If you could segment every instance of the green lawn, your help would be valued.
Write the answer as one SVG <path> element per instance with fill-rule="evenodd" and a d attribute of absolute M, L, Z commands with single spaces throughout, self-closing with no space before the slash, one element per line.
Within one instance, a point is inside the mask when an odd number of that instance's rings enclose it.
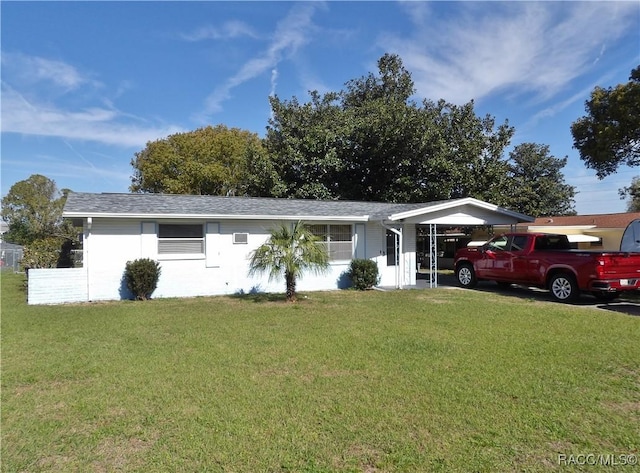
<path fill-rule="evenodd" d="M 27 306 L 20 276 L 2 273 L 2 470 L 9 472 L 116 471 L 329 472 L 440 471 L 445 472 L 584 471 L 585 466 L 559 464 L 559 456 L 640 454 L 640 317 L 482 292 L 443 289 L 431 290 L 309 293 L 297 304 L 285 304 L 280 297 L 257 296 L 179 299 L 52 306 Z M 613 471 L 611 466 L 589 466 L 587 471 Z"/>

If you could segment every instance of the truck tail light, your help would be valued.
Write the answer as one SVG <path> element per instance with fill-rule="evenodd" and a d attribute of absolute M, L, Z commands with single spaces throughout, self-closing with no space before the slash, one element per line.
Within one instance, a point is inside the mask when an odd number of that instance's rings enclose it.
<path fill-rule="evenodd" d="M 605 263 L 606 265 L 604 258 L 597 258 L 596 263 L 596 270 L 597 278 L 602 280 L 605 276 Z"/>

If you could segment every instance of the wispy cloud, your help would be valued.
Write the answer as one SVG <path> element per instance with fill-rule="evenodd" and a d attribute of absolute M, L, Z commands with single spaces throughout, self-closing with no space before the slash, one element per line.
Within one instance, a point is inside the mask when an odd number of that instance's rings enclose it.
<path fill-rule="evenodd" d="M 32 155 L 27 159 L 21 159 L 17 156 L 7 158 L 3 155 L 3 165 L 9 167 L 15 171 L 25 170 L 28 173 L 33 173 L 35 168 L 37 173 L 43 174 L 51 178 L 64 180 L 71 179 L 81 180 L 88 188 L 93 183 L 97 183 L 102 186 L 104 182 L 115 184 L 120 188 L 126 189 L 131 180 L 130 173 L 116 168 L 112 168 L 102 165 L 92 165 L 85 162 L 80 163 L 70 162 L 67 158 L 63 159 L 55 156 Z M 78 191 L 82 189 L 74 188 L 73 190 Z"/>
<path fill-rule="evenodd" d="M 76 67 L 63 61 L 31 56 L 19 53 L 2 53 L 3 76 L 1 90 L 2 95 L 1 108 L 2 115 L 1 132 L 6 133 L 58 137 L 70 140 L 92 141 L 124 147 L 143 147 L 147 141 L 158 139 L 175 132 L 182 131 L 179 127 L 163 124 L 152 124 L 117 109 L 108 98 L 101 95 L 103 84 L 97 80 L 89 73 L 83 73 Z M 70 108 L 67 102 L 62 99 L 72 92 L 87 104 L 78 108 Z"/>
<path fill-rule="evenodd" d="M 269 96 L 274 96 L 276 93 L 277 82 L 278 76 L 278 72 L 277 68 L 273 68 L 271 72 L 271 86 Z"/>
<path fill-rule="evenodd" d="M 241 21 L 233 20 L 224 23 L 222 26 L 215 26 L 209 25 L 198 28 L 191 32 L 181 34 L 180 37 L 184 40 L 192 42 L 195 42 L 207 40 L 220 40 L 235 39 L 241 37 L 247 37 L 257 39 L 259 36 L 251 26 Z"/>
<path fill-rule="evenodd" d="M 314 28 L 312 17 L 316 10 L 321 4 L 314 2 L 294 6 L 283 20 L 278 23 L 273 37 L 263 52 L 245 62 L 238 72 L 229 78 L 212 92 L 206 100 L 204 115 L 210 115 L 222 111 L 223 102 L 231 98 L 231 91 L 238 86 L 259 76 L 269 71 L 273 71 L 282 60 L 293 55 L 310 41 L 310 36 Z"/>
<path fill-rule="evenodd" d="M 85 84 L 99 85 L 99 82 L 95 81 L 91 77 L 81 73 L 77 68 L 62 61 L 34 56 L 30 56 L 19 53 L 10 53 L 2 52 L 2 61 L 3 75 L 13 77 L 19 84 L 28 85 L 38 83 L 47 83 L 52 86 L 60 88 L 66 91 L 74 90 Z"/>
<path fill-rule="evenodd" d="M 419 95 L 434 99 L 442 98 L 459 103 L 482 98 L 498 91 L 509 91 L 517 88 L 523 93 L 532 93 L 539 101 L 552 97 L 587 70 L 600 55 L 607 41 L 612 41 L 626 33 L 633 15 L 637 15 L 638 7 L 635 2 L 494 2 L 478 4 L 471 2 L 457 2 L 451 6 L 456 9 L 456 17 L 434 17 L 423 4 L 402 3 L 417 26 L 410 35 L 383 34 L 378 42 L 384 49 L 401 55 L 406 67 L 411 70 Z"/>

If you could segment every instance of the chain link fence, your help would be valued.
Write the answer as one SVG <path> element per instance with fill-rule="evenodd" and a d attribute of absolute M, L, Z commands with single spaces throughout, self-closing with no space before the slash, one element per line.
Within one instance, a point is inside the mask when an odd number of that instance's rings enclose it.
<path fill-rule="evenodd" d="M 23 248 L 16 245 L 8 246 L 6 248 L 4 242 L 0 251 L 0 269 L 4 271 L 6 270 L 10 270 L 14 272 L 21 272 L 22 270 L 20 262 L 21 262 L 23 255 Z"/>
<path fill-rule="evenodd" d="M 21 264 L 24 252 L 24 248 L 18 245 L 3 242 L 0 251 L 0 269 L 4 271 L 4 270 L 16 272 L 23 272 L 24 270 Z M 70 258 L 71 266 L 69 267 L 79 268 L 83 267 L 83 250 L 74 249 L 70 251 Z"/>

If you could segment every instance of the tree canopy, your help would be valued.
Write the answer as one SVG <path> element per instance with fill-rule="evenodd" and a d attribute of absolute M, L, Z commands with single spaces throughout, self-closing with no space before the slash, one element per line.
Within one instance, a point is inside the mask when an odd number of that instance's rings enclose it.
<path fill-rule="evenodd" d="M 266 146 L 278 177 L 276 195 L 304 198 L 344 199 L 395 202 L 414 202 L 470 196 L 485 199 L 503 199 L 507 167 L 502 155 L 514 132 L 507 122 L 496 127 L 495 118 L 476 116 L 473 101 L 460 106 L 441 101 L 416 103 L 411 98 L 414 93 L 414 83 L 398 56 L 386 54 L 378 62 L 379 72 L 348 81 L 344 90 L 321 95 L 316 91 L 311 92 L 311 101 L 301 105 L 295 97 L 288 101 L 274 97 L 270 98 L 273 112 L 267 129 Z"/>
<path fill-rule="evenodd" d="M 565 184 L 561 169 L 567 164 L 567 157 L 557 158 L 551 155 L 548 146 L 532 143 L 524 143 L 517 146 L 510 152 L 509 167 L 509 178 L 512 189 L 509 204 L 509 208 L 518 212 L 535 217 L 558 215 L 574 215 L 573 200 L 575 196 L 575 190 L 573 186 Z"/>
<path fill-rule="evenodd" d="M 572 124 L 571 129 L 574 141 L 574 146 L 579 152 L 581 158 L 587 167 L 596 170 L 597 176 L 601 179 L 615 172 L 620 165 L 636 166 L 640 165 L 640 65 L 631 71 L 629 82 L 612 87 L 606 88 L 596 87 L 591 93 L 590 100 L 585 102 L 586 116 L 580 118 Z"/>
<path fill-rule="evenodd" d="M 3 236 L 7 241 L 23 245 L 27 245 L 39 240 L 51 237 L 70 237 L 69 226 L 64 224 L 62 217 L 62 211 L 68 190 L 59 191 L 54 181 L 42 175 L 34 174 L 27 179 L 14 184 L 2 200 L 2 217 L 9 226 L 9 231 Z"/>
<path fill-rule="evenodd" d="M 262 171 L 261 183 L 267 176 L 264 169 L 267 165 L 262 143 L 257 134 L 235 128 L 219 125 L 215 127 L 208 126 L 191 132 L 173 134 L 163 139 L 148 143 L 145 149 L 137 153 L 131 163 L 134 169 L 130 191 L 136 192 L 171 193 L 178 194 L 245 195 L 251 188 L 255 194 L 260 194 L 260 190 L 254 184 L 255 169 Z"/>
<path fill-rule="evenodd" d="M 473 101 L 460 105 L 439 101 L 424 100 L 419 103 L 414 100 L 414 82 L 398 55 L 386 54 L 378 60 L 378 71 L 346 82 L 343 90 L 326 92 L 310 91 L 310 100 L 304 104 L 296 98 L 282 99 L 277 96 L 269 97 L 272 113 L 264 140 L 249 132 L 222 126 L 202 128 L 193 132 L 176 134 L 149 144 L 131 160 L 134 172 L 130 189 L 134 192 L 153 192 L 284 197 L 307 199 L 336 199 L 409 203 L 472 197 L 507 207 L 523 206 L 516 190 L 525 183 L 514 168 L 505 155 L 515 131 L 508 122 L 498 123 L 492 115 L 478 116 Z M 557 179 L 557 188 L 536 196 L 536 213 L 545 209 L 559 209 L 566 213 L 571 211 L 574 192 L 565 185 L 560 170 L 564 164 L 547 155 L 549 151 L 537 149 L 532 153 L 550 165 Z M 534 166 L 528 176 L 533 181 L 550 173 L 542 166 Z M 567 198 L 563 204 L 556 199 Z"/>
<path fill-rule="evenodd" d="M 640 212 L 640 176 L 637 176 L 632 179 L 630 186 L 618 190 L 621 198 L 622 199 L 628 198 L 627 207 L 627 212 Z"/>

